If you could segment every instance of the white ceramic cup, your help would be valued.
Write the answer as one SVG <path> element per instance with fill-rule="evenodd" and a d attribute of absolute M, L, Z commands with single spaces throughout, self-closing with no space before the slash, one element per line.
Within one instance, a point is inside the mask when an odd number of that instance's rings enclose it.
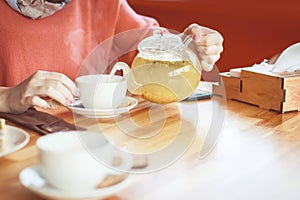
<path fill-rule="evenodd" d="M 76 83 L 79 89 L 80 93 L 80 98 L 84 107 L 92 109 L 110 109 L 115 108 L 121 104 L 124 99 L 126 95 L 127 87 L 127 83 L 126 78 L 121 76 L 115 75 L 99 74 L 94 75 L 87 75 L 76 78 Z"/>
<path fill-rule="evenodd" d="M 84 131 L 69 131 L 67 132 L 58 132 L 43 136 L 38 139 L 36 144 L 39 151 L 41 170 L 42 175 L 47 181 L 49 183 L 56 188 L 66 191 L 76 192 L 85 191 L 83 192 L 94 190 L 104 179 L 107 175 L 121 173 L 106 166 L 97 159 L 97 155 L 104 155 L 104 162 L 110 162 L 111 165 L 114 157 L 122 160 L 121 161 L 119 168 L 123 170 L 130 170 L 132 166 L 132 158 L 112 149 L 101 133 L 95 133 Z"/>

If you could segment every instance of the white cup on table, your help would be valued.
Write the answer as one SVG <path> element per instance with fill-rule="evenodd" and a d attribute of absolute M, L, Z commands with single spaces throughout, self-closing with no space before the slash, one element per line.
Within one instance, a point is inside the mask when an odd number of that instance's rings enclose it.
<path fill-rule="evenodd" d="M 100 183 L 104 180 L 107 175 L 118 174 L 121 172 L 116 171 L 100 162 L 98 155 L 105 160 L 105 163 L 109 162 L 108 165 L 112 166 L 114 158 L 121 160 L 117 168 L 126 171 L 130 170 L 132 166 L 132 158 L 125 153 L 124 154 L 114 150 L 101 133 L 95 133 L 84 131 L 70 131 L 66 132 L 58 132 L 43 136 L 38 139 L 36 144 L 39 152 L 41 169 L 42 176 L 55 188 L 66 191 L 75 192 L 95 190 Z"/>
<path fill-rule="evenodd" d="M 94 109 L 111 109 L 115 108 L 120 105 L 123 101 L 126 95 L 127 87 L 127 82 L 125 77 L 120 76 L 116 75 L 100 74 L 96 74 L 94 75 L 87 75 L 76 78 L 76 83 L 79 89 L 80 93 L 80 99 L 82 103 L 85 108 Z"/>

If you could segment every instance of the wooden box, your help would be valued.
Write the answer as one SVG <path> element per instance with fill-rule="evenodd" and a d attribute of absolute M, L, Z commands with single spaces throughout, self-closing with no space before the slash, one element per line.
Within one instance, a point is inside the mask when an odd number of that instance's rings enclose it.
<path fill-rule="evenodd" d="M 229 72 L 220 73 L 220 81 L 222 80 L 225 88 L 221 88 L 221 84 L 213 86 L 213 94 L 225 96 L 221 91 L 225 89 L 226 98 L 236 100 L 247 103 L 255 105 L 259 107 L 283 113 L 291 111 L 300 111 L 300 76 L 283 76 L 275 75 L 270 72 L 270 67 L 260 66 L 252 67 L 241 68 L 239 77 L 235 77 L 231 76 Z"/>

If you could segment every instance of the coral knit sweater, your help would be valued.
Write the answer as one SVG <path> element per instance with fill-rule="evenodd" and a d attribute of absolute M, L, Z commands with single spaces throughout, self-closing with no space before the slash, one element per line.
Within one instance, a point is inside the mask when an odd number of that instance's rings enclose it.
<path fill-rule="evenodd" d="M 0 2 L 0 86 L 12 86 L 19 83 L 38 70 L 43 70 L 60 72 L 65 74 L 73 80 L 77 77 L 85 59 L 93 50 L 97 46 L 107 39 L 117 34 L 128 30 L 145 27 L 158 26 L 157 20 L 139 15 L 131 9 L 125 0 L 73 0 L 64 8 L 53 15 L 42 19 L 35 20 L 27 18 L 13 10 L 4 0 Z M 122 38 L 129 41 L 131 38 Z"/>

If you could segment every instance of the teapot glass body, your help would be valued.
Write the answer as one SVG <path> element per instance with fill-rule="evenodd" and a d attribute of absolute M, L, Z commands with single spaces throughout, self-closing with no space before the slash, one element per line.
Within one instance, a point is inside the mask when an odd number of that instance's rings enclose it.
<path fill-rule="evenodd" d="M 194 91 L 198 84 L 200 80 L 201 76 L 200 72 L 189 59 L 185 59 L 171 52 L 160 52 L 159 54 L 151 52 L 140 52 L 133 61 L 131 68 L 134 77 L 136 82 L 143 86 L 135 90 L 130 92 L 141 95 L 146 99 L 152 102 L 159 103 L 169 103 L 178 101 L 182 100 L 190 95 Z"/>
<path fill-rule="evenodd" d="M 152 38 L 147 38 L 139 44 L 138 48 L 139 52 L 134 59 L 131 66 L 131 70 L 125 63 L 117 63 L 112 71 L 122 69 L 127 79 L 128 89 L 132 94 L 140 95 L 145 99 L 155 103 L 164 104 L 183 100 L 191 94 L 197 87 L 201 78 L 200 63 L 196 55 L 188 46 L 183 43 L 181 38 L 177 35 L 168 33 L 156 32 Z"/>

